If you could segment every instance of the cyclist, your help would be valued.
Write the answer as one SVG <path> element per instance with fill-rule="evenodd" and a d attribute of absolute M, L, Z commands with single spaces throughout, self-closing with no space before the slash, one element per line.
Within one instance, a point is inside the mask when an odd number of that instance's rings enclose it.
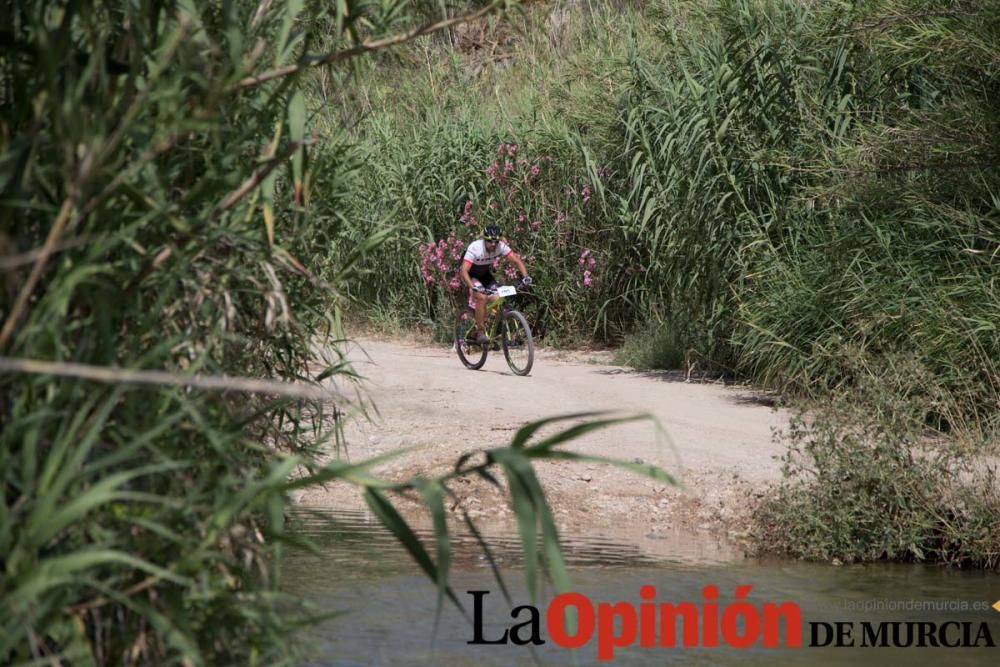
<path fill-rule="evenodd" d="M 481 345 L 488 343 L 489 339 L 484 332 L 485 311 L 487 300 L 495 300 L 497 296 L 486 294 L 490 290 L 495 290 L 497 285 L 490 270 L 493 262 L 499 258 L 507 259 L 513 263 L 521 275 L 523 285 L 530 285 L 532 281 L 523 262 L 501 238 L 501 228 L 495 224 L 488 224 L 483 231 L 483 238 L 472 242 L 468 247 L 463 258 L 460 271 L 461 280 L 470 288 L 469 306 L 475 309 L 475 342 Z"/>

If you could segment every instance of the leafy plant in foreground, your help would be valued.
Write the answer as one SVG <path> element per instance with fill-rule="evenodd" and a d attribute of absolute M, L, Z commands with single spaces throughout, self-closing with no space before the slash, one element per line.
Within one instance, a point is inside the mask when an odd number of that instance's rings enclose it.
<path fill-rule="evenodd" d="M 906 419 L 900 409 L 884 404 L 863 414 L 843 400 L 816 415 L 793 419 L 788 435 L 789 451 L 784 460 L 784 479 L 761 501 L 754 512 L 754 540 L 758 554 L 777 554 L 813 560 L 852 562 L 885 560 L 946 563 L 966 567 L 993 568 L 1000 566 L 1000 535 L 995 524 L 1000 502 L 994 469 L 948 443 L 922 436 L 919 420 Z"/>
<path fill-rule="evenodd" d="M 317 220 L 333 221 L 355 158 L 342 149 L 319 157 L 333 200 L 311 189 L 314 152 L 303 91 L 316 67 L 336 64 L 497 9 L 494 4 L 442 21 L 419 24 L 420 11 L 349 3 L 332 10 L 314 3 L 198 3 L 155 0 L 147 3 L 0 3 L 5 48 L 0 54 L 0 272 L 0 355 L 0 662 L 7 664 L 282 664 L 294 660 L 288 633 L 309 615 L 279 595 L 288 480 L 297 470 L 301 484 L 321 467 L 317 458 L 352 402 L 349 365 L 323 348 L 343 339 L 336 292 L 357 276 L 361 257 L 385 235 L 368 235 L 322 279 L 312 269 Z"/>

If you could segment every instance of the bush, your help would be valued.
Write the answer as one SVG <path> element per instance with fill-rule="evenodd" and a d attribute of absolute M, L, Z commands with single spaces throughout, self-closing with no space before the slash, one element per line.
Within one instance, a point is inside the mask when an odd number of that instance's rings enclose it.
<path fill-rule="evenodd" d="M 5 47 L 0 55 L 0 269 L 3 274 L 0 308 L 0 664 L 283 664 L 295 659 L 289 631 L 304 615 L 279 595 L 285 492 L 296 466 L 315 469 L 317 450 L 334 435 L 340 399 L 310 384 L 309 365 L 323 345 L 342 338 L 336 290 L 348 286 L 373 235 L 367 229 L 323 281 L 311 270 L 326 232 L 334 232 L 356 158 L 342 142 L 315 156 L 303 91 L 316 82 L 305 55 L 318 46 L 339 62 L 358 54 L 336 50 L 414 23 L 415 8 L 343 5 L 332 11 L 311 2 L 1 2 Z M 350 377 L 350 367 L 336 359 L 319 363 L 319 377 Z M 313 157 L 322 189 L 311 190 Z"/>
<path fill-rule="evenodd" d="M 490 450 L 481 466 L 460 460 L 451 476 L 392 485 L 370 476 L 365 463 L 319 462 L 318 453 L 339 431 L 344 398 L 318 385 L 331 377 L 339 388 L 355 376 L 348 362 L 324 350 L 343 339 L 339 300 L 363 274 L 365 254 L 387 238 L 387 230 L 365 223 L 345 231 L 360 156 L 342 140 L 318 146 L 311 136 L 305 90 L 325 87 L 330 70 L 316 74 L 316 64 L 343 62 L 368 51 L 356 42 L 408 33 L 432 6 L 417 3 L 191 2 L 5 2 L 0 2 L 5 47 L 0 53 L 0 316 L 0 663 L 15 665 L 277 665 L 296 661 L 290 633 L 307 612 L 279 594 L 287 491 L 302 485 L 343 478 L 363 488 L 371 507 L 446 594 L 449 553 L 444 513 L 448 479 L 504 468 L 514 493 L 533 594 L 542 550 L 547 571 L 561 591 L 568 586 L 554 519 L 530 464 L 534 458 L 581 458 L 552 448 L 593 424 L 526 446 L 541 424 L 525 426 L 512 447 Z M 434 560 L 385 496 L 387 490 L 420 494 L 435 515 Z M 666 481 L 661 470 L 624 463 Z M 343 243 L 333 262 L 325 262 L 333 243 Z"/>
<path fill-rule="evenodd" d="M 790 447 L 783 466 L 784 480 L 767 495 L 753 513 L 753 539 L 758 555 L 775 554 L 813 560 L 852 562 L 886 560 L 948 563 L 953 565 L 991 568 L 1000 566 L 1000 535 L 995 522 L 1000 508 L 1000 492 L 994 472 L 973 455 L 921 432 L 919 421 L 908 406 L 873 403 L 862 411 L 845 398 L 817 415 L 793 419 L 788 436 Z"/>
<path fill-rule="evenodd" d="M 626 338 L 617 355 L 617 363 L 640 369 L 684 369 L 689 361 L 687 351 L 683 346 L 684 337 L 678 334 L 676 329 L 665 323 L 650 324 L 636 333 Z"/>

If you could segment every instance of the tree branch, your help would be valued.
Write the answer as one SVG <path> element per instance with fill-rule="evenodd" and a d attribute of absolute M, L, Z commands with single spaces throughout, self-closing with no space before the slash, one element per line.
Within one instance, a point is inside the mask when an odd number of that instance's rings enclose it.
<path fill-rule="evenodd" d="M 952 10 L 950 11 L 930 11 L 911 14 L 900 14 L 884 17 L 843 31 L 840 35 L 847 35 L 860 32 L 877 31 L 884 31 L 900 23 L 918 21 L 931 18 L 949 18 L 972 17 L 978 15 L 982 12 Z"/>
<path fill-rule="evenodd" d="M 251 192 L 275 169 L 291 156 L 296 150 L 302 146 L 304 142 L 290 142 L 281 153 L 270 159 L 250 176 L 235 190 L 225 197 L 210 213 L 208 219 L 215 220 L 224 212 L 244 198 Z M 162 249 L 140 272 L 126 287 L 125 291 L 128 295 L 155 270 L 163 264 L 171 257 L 173 249 L 169 246 Z M 177 246 L 183 248 L 192 238 L 192 234 L 188 234 L 177 241 Z"/>
<path fill-rule="evenodd" d="M 0 273 L 12 271 L 25 264 L 30 264 L 38 259 L 42 254 L 44 247 L 40 247 L 20 254 L 0 256 Z M 54 252 L 59 252 L 70 249 L 87 245 L 93 238 L 86 235 L 57 243 L 49 250 L 50 254 Z"/>
<path fill-rule="evenodd" d="M 380 49 L 405 43 L 425 35 L 463 23 L 475 20 L 492 12 L 503 3 L 497 0 L 484 8 L 448 19 L 422 25 L 408 32 L 401 33 L 381 40 L 367 41 L 353 47 L 319 56 L 311 56 L 301 62 L 276 68 L 259 74 L 247 77 L 239 81 L 232 89 L 237 90 L 255 86 L 262 83 L 301 72 L 308 68 L 332 64 Z"/>
<path fill-rule="evenodd" d="M 20 358 L 0 357 L 0 373 L 20 373 L 68 377 L 104 383 L 121 384 L 137 384 L 193 388 L 214 391 L 232 391 L 312 400 L 327 401 L 333 398 L 346 402 L 345 396 L 319 386 L 244 377 L 189 375 L 158 370 L 139 370 L 65 362 L 53 362 Z"/>
<path fill-rule="evenodd" d="M 47 260 L 54 251 L 76 203 L 78 192 L 75 183 L 71 188 L 71 194 L 64 201 L 61 208 L 44 244 L 39 251 L 31 272 L 27 280 L 20 291 L 14 305 L 3 326 L 0 330 L 0 350 L 2 350 L 13 333 L 15 325 L 22 315 L 31 294 L 40 277 Z"/>
<path fill-rule="evenodd" d="M 273 170 L 279 166 L 301 147 L 303 142 L 292 142 L 288 143 L 280 153 L 269 160 L 242 183 L 240 187 L 232 192 L 212 210 L 209 218 L 214 220 L 223 212 L 237 203 L 261 183 Z"/>

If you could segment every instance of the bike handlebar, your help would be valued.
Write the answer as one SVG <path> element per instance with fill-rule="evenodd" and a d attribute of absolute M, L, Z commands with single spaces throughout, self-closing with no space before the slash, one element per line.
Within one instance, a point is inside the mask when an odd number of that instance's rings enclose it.
<path fill-rule="evenodd" d="M 478 287 L 474 287 L 473 290 L 481 292 L 488 295 L 495 295 L 503 285 L 498 285 L 494 288 Z M 535 285 L 534 281 L 528 285 L 524 285 L 522 281 L 518 281 L 515 286 L 518 290 L 518 294 L 526 293 L 532 289 Z"/>

